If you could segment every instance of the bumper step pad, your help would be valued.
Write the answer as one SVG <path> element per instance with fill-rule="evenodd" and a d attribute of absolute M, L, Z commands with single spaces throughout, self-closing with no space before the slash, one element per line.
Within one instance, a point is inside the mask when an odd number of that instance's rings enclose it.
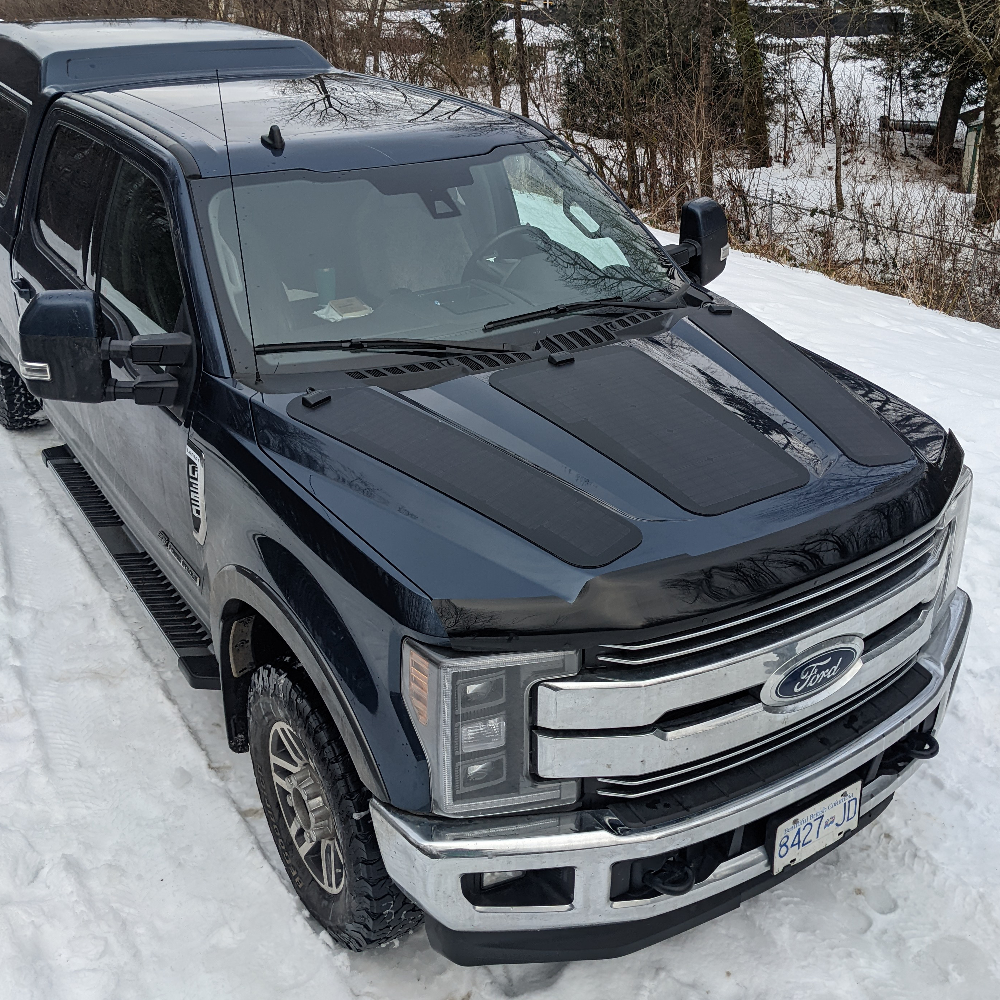
<path fill-rule="evenodd" d="M 45 462 L 58 476 L 123 574 L 177 654 L 179 666 L 192 688 L 217 690 L 221 686 L 217 659 L 211 649 L 211 639 L 188 605 L 160 570 L 151 556 L 137 545 L 115 510 L 97 485 L 66 445 L 43 450 L 42 455 Z"/>

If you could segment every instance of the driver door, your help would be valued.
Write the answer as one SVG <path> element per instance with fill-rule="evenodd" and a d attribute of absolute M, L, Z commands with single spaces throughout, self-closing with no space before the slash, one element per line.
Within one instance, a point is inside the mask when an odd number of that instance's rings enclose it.
<path fill-rule="evenodd" d="M 141 406 L 126 398 L 94 406 L 90 426 L 93 443 L 113 504 L 129 512 L 128 523 L 191 606 L 204 614 L 207 608 L 202 541 L 195 535 L 189 481 L 189 455 L 188 442 L 189 400 L 197 372 L 195 353 L 180 374 L 179 404 L 173 407 Z M 175 247 L 173 219 L 164 189 L 141 165 L 113 151 L 109 159 L 110 185 L 94 231 L 94 264 L 90 277 L 99 296 L 106 335 L 127 341 L 139 334 L 173 332 L 195 333 L 190 317 L 189 301 Z M 124 361 L 111 366 L 112 377 L 129 382 L 150 368 Z"/>

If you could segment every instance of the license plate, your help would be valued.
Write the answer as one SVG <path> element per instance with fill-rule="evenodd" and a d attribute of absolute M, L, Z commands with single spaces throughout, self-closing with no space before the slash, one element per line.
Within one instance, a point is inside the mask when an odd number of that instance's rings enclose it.
<path fill-rule="evenodd" d="M 850 786 L 796 815 L 779 826 L 775 834 L 773 872 L 777 874 L 790 865 L 797 864 L 834 843 L 858 826 L 861 786 L 860 780 Z"/>

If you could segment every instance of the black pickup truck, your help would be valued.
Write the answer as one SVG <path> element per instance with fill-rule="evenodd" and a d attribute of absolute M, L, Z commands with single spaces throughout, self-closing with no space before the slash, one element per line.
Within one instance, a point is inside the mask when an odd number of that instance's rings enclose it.
<path fill-rule="evenodd" d="M 725 267 L 728 233 L 722 208 L 705 198 L 684 207 L 680 245 L 662 248 L 640 221 L 555 134 L 529 120 L 439 93 L 336 70 L 302 42 L 222 23 L 140 21 L 0 25 L 0 420 L 11 431 L 49 420 L 66 443 L 44 453 L 172 644 L 192 685 L 219 690 L 231 749 L 250 753 L 266 817 L 296 892 L 333 938 L 356 950 L 393 940 L 424 920 L 432 946 L 461 964 L 621 956 L 731 909 L 833 849 L 876 817 L 922 760 L 932 757 L 964 648 L 971 603 L 957 585 L 972 486 L 959 442 L 929 417 L 876 385 L 791 344 L 705 286 Z"/>

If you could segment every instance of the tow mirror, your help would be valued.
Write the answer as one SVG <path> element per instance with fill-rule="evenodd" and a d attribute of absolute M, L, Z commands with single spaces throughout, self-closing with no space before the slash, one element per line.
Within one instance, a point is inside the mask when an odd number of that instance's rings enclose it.
<path fill-rule="evenodd" d="M 729 253 L 728 224 L 724 209 L 715 201 L 706 197 L 701 197 L 686 203 L 682 208 L 679 246 L 670 248 L 670 255 L 692 280 L 702 286 L 706 285 L 724 271 Z"/>
<path fill-rule="evenodd" d="M 100 337 L 97 300 L 93 292 L 82 290 L 44 291 L 35 296 L 25 310 L 20 322 L 20 373 L 31 393 L 39 398 L 84 403 L 95 403 L 118 399 L 133 399 L 137 404 L 167 406 L 174 405 L 179 388 L 177 379 L 168 373 L 147 373 L 130 383 L 110 378 L 109 360 L 132 360 L 135 364 L 168 366 L 184 364 L 190 355 L 191 339 L 180 333 L 140 335 L 127 342 Z"/>

